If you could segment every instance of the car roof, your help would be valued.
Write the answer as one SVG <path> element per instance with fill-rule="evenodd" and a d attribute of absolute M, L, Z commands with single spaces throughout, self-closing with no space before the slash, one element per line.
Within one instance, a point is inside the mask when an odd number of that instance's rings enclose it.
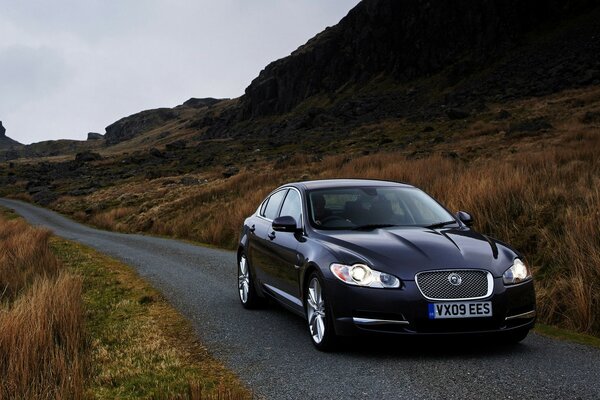
<path fill-rule="evenodd" d="M 293 186 L 307 190 L 317 189 L 345 187 L 362 186 L 375 186 L 380 187 L 385 186 L 404 187 L 411 188 L 415 186 L 402 183 L 380 180 L 356 179 L 329 179 L 325 180 L 314 180 L 290 183 L 282 186 Z"/>

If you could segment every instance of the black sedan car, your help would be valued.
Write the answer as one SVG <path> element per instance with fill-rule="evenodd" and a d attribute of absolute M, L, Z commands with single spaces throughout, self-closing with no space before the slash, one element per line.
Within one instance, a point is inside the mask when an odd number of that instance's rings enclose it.
<path fill-rule="evenodd" d="M 420 189 L 406 184 L 372 180 L 321 180 L 286 184 L 274 190 L 244 222 L 238 249 L 238 286 L 241 303 L 246 308 L 256 307 L 267 297 L 274 299 L 290 310 L 306 318 L 311 340 L 318 349 L 325 350 L 334 346 L 337 337 L 366 333 L 409 334 L 500 334 L 501 338 L 516 342 L 524 338 L 535 323 L 535 296 L 531 273 L 520 254 L 506 244 L 473 231 L 471 216 L 463 211 L 454 215 Z"/>

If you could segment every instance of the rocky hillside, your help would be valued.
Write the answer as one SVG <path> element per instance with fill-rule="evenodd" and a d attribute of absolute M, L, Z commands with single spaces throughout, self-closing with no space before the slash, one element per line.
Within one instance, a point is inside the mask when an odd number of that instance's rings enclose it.
<path fill-rule="evenodd" d="M 452 123 L 489 111 L 499 104 L 593 85 L 600 84 L 600 4 L 593 0 L 364 0 L 336 25 L 315 36 L 289 56 L 268 65 L 238 99 L 193 98 L 176 107 L 142 111 L 109 125 L 104 136 L 94 135 L 93 140 L 50 142 L 25 147 L 15 154 L 22 158 L 63 156 L 91 150 L 115 155 L 129 153 L 125 160 L 135 160 L 136 165 L 169 163 L 176 158 L 186 165 L 183 170 L 219 164 L 227 166 L 240 160 L 234 154 L 271 159 L 283 158 L 285 146 L 296 146 L 297 150 L 318 156 L 337 151 L 340 144 L 352 151 L 374 151 L 382 147 L 403 148 L 420 140 L 449 141 L 456 130 Z M 544 130 L 544 122 L 525 122 L 530 132 Z M 374 134 L 373 125 L 387 125 Z M 232 147 L 224 152 L 222 140 Z"/>
<path fill-rule="evenodd" d="M 6 129 L 3 125 L 1 120 L 0 122 L 0 151 L 4 150 L 8 150 L 9 151 L 19 147 L 22 146 L 20 143 L 6 136 Z"/>
<path fill-rule="evenodd" d="M 457 1 L 439 0 L 428 1 L 415 0 L 365 0 L 359 4 L 337 25 L 324 31 L 287 57 L 269 64 L 246 90 L 243 100 L 244 117 L 253 117 L 287 112 L 311 96 L 322 93 L 331 95 L 345 87 L 364 84 L 381 74 L 392 77 L 396 82 L 406 82 L 443 71 L 450 78 L 449 85 L 481 68 L 523 42 L 525 33 L 542 31 L 588 9 L 596 1 L 580 0 L 464 0 Z"/>

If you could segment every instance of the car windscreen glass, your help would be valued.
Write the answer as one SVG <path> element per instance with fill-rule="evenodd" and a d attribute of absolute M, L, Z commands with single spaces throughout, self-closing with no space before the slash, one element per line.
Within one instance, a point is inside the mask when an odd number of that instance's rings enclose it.
<path fill-rule="evenodd" d="M 270 220 L 274 220 L 277 216 L 281 203 L 287 192 L 287 189 L 284 189 L 277 192 L 270 196 L 270 197 L 264 211 L 264 217 Z"/>
<path fill-rule="evenodd" d="M 381 186 L 383 187 L 361 187 L 318 189 L 309 191 L 308 195 L 310 208 L 309 219 L 312 226 L 321 229 L 358 229 L 397 226 L 428 226 L 445 221 L 453 221 L 454 217 L 432 198 L 419 189 L 406 187 Z"/>

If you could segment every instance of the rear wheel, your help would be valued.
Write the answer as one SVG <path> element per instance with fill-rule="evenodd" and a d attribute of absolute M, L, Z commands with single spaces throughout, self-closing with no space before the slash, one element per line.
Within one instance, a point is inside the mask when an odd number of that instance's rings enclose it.
<path fill-rule="evenodd" d="M 321 351 L 328 351 L 334 349 L 336 344 L 336 337 L 333 326 L 332 319 L 333 317 L 329 311 L 326 301 L 326 297 L 321 278 L 314 271 L 309 278 L 308 284 L 306 289 L 305 298 L 305 308 L 310 336 L 314 346 Z"/>
<path fill-rule="evenodd" d="M 241 303 L 244 308 L 250 309 L 259 307 L 263 302 L 256 292 L 253 282 L 249 264 L 245 254 L 242 253 L 238 262 L 238 292 Z"/>

